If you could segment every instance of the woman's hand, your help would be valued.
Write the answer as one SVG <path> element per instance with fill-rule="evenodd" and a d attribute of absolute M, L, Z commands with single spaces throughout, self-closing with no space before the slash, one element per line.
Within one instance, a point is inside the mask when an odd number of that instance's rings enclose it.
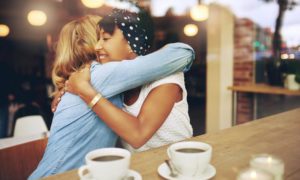
<path fill-rule="evenodd" d="M 86 89 L 88 86 L 92 86 L 90 84 L 90 65 L 86 65 L 86 66 L 78 71 L 75 72 L 71 74 L 72 75 L 68 78 L 70 79 L 66 81 L 65 86 L 65 90 L 69 92 L 80 96 Z"/>
<path fill-rule="evenodd" d="M 55 94 L 55 95 L 52 101 L 51 106 L 51 111 L 54 113 L 55 112 L 59 102 L 60 102 L 61 98 L 65 92 L 65 91 L 63 88 L 62 90 Z"/>

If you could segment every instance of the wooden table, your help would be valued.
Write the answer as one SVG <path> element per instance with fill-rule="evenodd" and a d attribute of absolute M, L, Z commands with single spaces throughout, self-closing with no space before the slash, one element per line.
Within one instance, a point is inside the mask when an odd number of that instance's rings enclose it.
<path fill-rule="evenodd" d="M 300 180 L 300 108 L 294 110 L 271 116 L 223 130 L 222 130 L 217 133 L 201 135 L 190 139 L 189 140 L 205 142 L 211 144 L 213 148 L 212 165 L 216 167 L 217 173 L 213 180 L 234 180 L 240 170 L 248 166 L 251 155 L 262 153 L 267 153 L 281 157 L 285 164 L 285 180 Z M 167 159 L 166 150 L 168 146 L 165 146 L 160 148 L 150 150 L 145 152 L 134 154 L 132 158 L 131 168 L 141 173 L 144 180 L 151 180 L 162 179 L 157 172 L 157 167 Z M 53 179 L 61 180 L 78 179 L 77 172 L 78 171 L 74 170 L 65 173 L 45 178 L 49 180 Z"/>
<path fill-rule="evenodd" d="M 254 94 L 254 98 L 253 109 L 254 107 L 253 114 L 253 118 L 256 119 L 257 119 L 257 94 L 266 94 L 281 95 L 296 96 L 300 96 L 300 90 L 290 90 L 286 88 L 274 86 L 271 86 L 267 84 L 249 84 L 247 85 L 237 85 L 228 87 L 228 89 L 233 91 L 233 110 L 232 114 L 233 116 L 233 120 L 232 125 L 236 125 L 237 107 L 237 93 L 252 93 Z"/>
<path fill-rule="evenodd" d="M 300 96 L 300 90 L 290 90 L 286 88 L 280 87 L 272 86 L 265 84 L 248 84 L 250 85 L 245 85 L 231 86 L 227 88 L 229 89 L 236 92 L 246 92 L 266 94 L 270 94 L 287 95 L 296 95 Z"/>

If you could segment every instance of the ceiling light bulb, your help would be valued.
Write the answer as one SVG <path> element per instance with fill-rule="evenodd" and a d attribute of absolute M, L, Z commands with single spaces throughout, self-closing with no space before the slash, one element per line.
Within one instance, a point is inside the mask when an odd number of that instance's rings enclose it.
<path fill-rule="evenodd" d="M 45 24 L 47 20 L 47 16 L 45 12 L 38 10 L 33 10 L 29 12 L 27 16 L 27 18 L 30 24 L 34 26 L 41 26 Z"/>

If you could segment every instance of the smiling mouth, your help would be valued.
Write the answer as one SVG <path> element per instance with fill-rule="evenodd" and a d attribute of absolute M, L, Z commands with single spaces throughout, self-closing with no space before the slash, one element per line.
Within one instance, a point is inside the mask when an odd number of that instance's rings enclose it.
<path fill-rule="evenodd" d="M 101 62 L 103 59 L 107 59 L 109 57 L 105 54 L 98 54 L 97 52 L 97 60 Z"/>
<path fill-rule="evenodd" d="M 103 59 L 107 58 L 107 55 L 99 55 L 98 57 L 99 59 Z"/>

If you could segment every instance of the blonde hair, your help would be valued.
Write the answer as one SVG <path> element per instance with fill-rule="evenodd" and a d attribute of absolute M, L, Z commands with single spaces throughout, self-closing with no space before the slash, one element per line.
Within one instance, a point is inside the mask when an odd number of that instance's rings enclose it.
<path fill-rule="evenodd" d="M 96 30 L 97 24 L 101 19 L 101 16 L 88 15 L 76 20 L 74 20 L 66 24 L 61 30 L 57 44 L 55 60 L 52 72 L 52 80 L 55 86 L 56 91 L 54 94 L 61 90 L 64 86 L 65 81 L 69 78 L 70 74 L 81 68 L 85 64 L 96 58 L 94 47 L 97 42 L 97 34 Z"/>

